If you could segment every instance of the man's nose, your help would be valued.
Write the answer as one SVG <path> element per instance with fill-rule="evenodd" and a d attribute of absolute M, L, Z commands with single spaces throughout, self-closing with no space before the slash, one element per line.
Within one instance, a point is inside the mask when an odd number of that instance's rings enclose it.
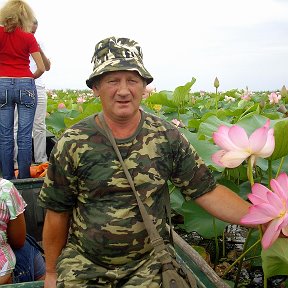
<path fill-rule="evenodd" d="M 120 81 L 118 89 L 118 93 L 122 95 L 122 94 L 124 95 L 129 93 L 129 89 L 128 85 L 126 81 Z"/>

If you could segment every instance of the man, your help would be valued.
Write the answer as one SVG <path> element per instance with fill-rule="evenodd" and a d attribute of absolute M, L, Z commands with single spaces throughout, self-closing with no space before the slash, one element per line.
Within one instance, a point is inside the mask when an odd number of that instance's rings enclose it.
<path fill-rule="evenodd" d="M 34 155 L 34 163 L 42 163 L 47 162 L 46 145 L 46 124 L 45 120 L 47 108 L 47 96 L 45 84 L 43 76 L 35 80 L 38 98 L 37 99 L 37 106 L 34 119 L 33 128 L 33 133 Z M 49 71 L 51 67 L 51 63 L 45 54 L 42 49 L 43 45 L 40 41 L 40 52 L 46 71 Z M 38 22 L 36 18 L 33 24 L 32 29 L 32 33 L 35 34 L 38 27 Z M 33 72 L 35 69 L 35 63 L 31 57 L 30 59 L 30 68 Z"/>
<path fill-rule="evenodd" d="M 47 107 L 47 95 L 43 75 L 35 80 L 36 87 L 37 91 L 37 105 L 33 125 L 33 132 L 34 162 L 38 164 L 47 162 L 46 145 L 46 124 L 45 120 Z M 18 168 L 17 159 L 18 150 L 17 143 L 18 116 L 15 112 L 14 121 L 14 137 L 15 141 L 14 146 L 14 168 L 16 169 Z M 49 71 L 51 67 L 51 63 L 43 51 L 43 44 L 38 42 L 40 51 L 41 57 L 43 61 L 46 71 Z M 30 69 L 33 73 L 36 69 L 36 63 L 30 55 Z M 38 22 L 35 18 L 32 28 L 31 33 L 35 34 L 38 27 Z"/>
<path fill-rule="evenodd" d="M 43 235 L 43 240 L 46 259 L 46 269 L 45 288 L 57 287 L 65 287 L 160 287 L 161 281 L 159 270 L 161 266 L 156 259 L 135 198 L 112 146 L 106 136 L 97 114 L 87 118 L 68 129 L 59 140 L 51 154 L 48 172 L 39 199 L 39 204 L 47 209 Z M 147 84 L 151 83 L 153 78 L 143 65 L 141 49 L 137 42 L 126 38 L 111 37 L 100 41 L 96 46 L 93 58 L 94 70 L 86 82 L 89 88 L 93 89 L 94 94 L 101 99 L 105 121 L 112 131 L 122 156 L 132 176 L 137 191 L 161 235 L 166 237 L 165 222 L 166 217 L 163 198 L 168 189 L 167 181 L 169 180 L 182 189 L 184 195 L 195 200 L 198 204 L 217 217 L 228 222 L 239 224 L 240 218 L 246 214 L 250 205 L 224 186 L 217 185 L 211 173 L 184 136 L 171 124 L 155 116 L 142 111 L 139 106 Z"/>

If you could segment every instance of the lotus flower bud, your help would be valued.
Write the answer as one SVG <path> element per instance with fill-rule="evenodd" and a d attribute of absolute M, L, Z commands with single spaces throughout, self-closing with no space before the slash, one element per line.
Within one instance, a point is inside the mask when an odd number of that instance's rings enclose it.
<path fill-rule="evenodd" d="M 262 110 L 265 106 L 265 101 L 262 99 L 259 104 L 259 105 Z"/>
<path fill-rule="evenodd" d="M 282 103 L 277 110 L 279 112 L 283 114 L 286 114 L 287 113 L 287 109 L 286 108 Z"/>
<path fill-rule="evenodd" d="M 287 97 L 288 96 L 288 92 L 284 84 L 280 92 L 280 94 L 282 97 L 283 98 Z"/>
<path fill-rule="evenodd" d="M 83 107 L 82 106 L 78 106 L 78 111 L 81 113 L 83 113 Z"/>
<path fill-rule="evenodd" d="M 217 90 L 219 87 L 219 81 L 217 77 L 216 77 L 214 81 L 214 86 Z"/>

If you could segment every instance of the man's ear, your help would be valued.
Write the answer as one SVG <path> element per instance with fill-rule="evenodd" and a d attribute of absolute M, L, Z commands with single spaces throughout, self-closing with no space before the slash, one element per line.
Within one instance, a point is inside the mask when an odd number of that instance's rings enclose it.
<path fill-rule="evenodd" d="M 99 97 L 99 91 L 96 86 L 92 86 L 93 94 L 97 97 Z"/>

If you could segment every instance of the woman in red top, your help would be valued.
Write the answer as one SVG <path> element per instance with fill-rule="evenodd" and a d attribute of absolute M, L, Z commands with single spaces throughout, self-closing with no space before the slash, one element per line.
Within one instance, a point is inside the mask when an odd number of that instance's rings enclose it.
<path fill-rule="evenodd" d="M 34 79 L 38 78 L 44 73 L 45 69 L 39 50 L 39 46 L 33 34 L 30 32 L 35 18 L 32 10 L 28 4 L 20 0 L 9 0 L 0 10 L 0 166 L 2 170 L 2 177 L 6 179 L 14 179 L 14 163 L 13 159 L 14 147 L 14 135 L 13 131 L 14 115 L 15 106 L 17 105 L 18 117 L 18 131 L 17 135 L 18 153 L 17 159 L 19 171 L 18 178 L 30 178 L 30 168 L 32 157 L 32 130 L 37 101 L 37 92 Z M 33 74 L 29 69 L 29 56 L 32 56 L 37 65 L 37 69 Z"/>

